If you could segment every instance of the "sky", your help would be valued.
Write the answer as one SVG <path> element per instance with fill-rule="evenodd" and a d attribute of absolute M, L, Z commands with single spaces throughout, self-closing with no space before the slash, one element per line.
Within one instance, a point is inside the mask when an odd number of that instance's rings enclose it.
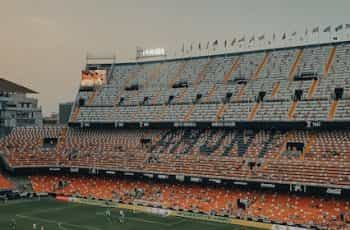
<path fill-rule="evenodd" d="M 350 0 L 201 0 L 65 0 L 0 0 L 0 77 L 22 84 L 39 92 L 37 97 L 45 115 L 58 111 L 58 103 L 71 101 L 75 99 L 80 81 L 80 74 L 85 65 L 87 54 L 98 56 L 107 56 L 116 55 L 118 61 L 135 58 L 136 46 L 147 48 L 163 47 L 167 49 L 169 53 L 180 53 L 182 44 L 197 44 L 218 39 L 219 41 L 230 40 L 237 37 L 266 34 L 266 38 L 273 33 L 279 34 L 297 32 L 302 35 L 307 28 L 334 26 L 344 23 L 350 23 Z"/>

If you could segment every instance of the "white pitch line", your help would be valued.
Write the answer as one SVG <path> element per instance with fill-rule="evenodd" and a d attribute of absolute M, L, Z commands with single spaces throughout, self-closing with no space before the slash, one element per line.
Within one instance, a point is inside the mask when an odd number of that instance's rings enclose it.
<path fill-rule="evenodd" d="M 168 227 L 172 226 L 186 222 L 186 220 L 180 220 L 176 222 L 172 223 L 163 223 L 161 222 L 148 220 L 140 218 L 134 217 L 126 217 L 126 219 L 128 219 L 140 222 L 155 224 L 159 225 L 170 226 Z M 99 216 L 105 216 L 105 213 L 103 212 L 96 212 L 96 215 Z"/>
<path fill-rule="evenodd" d="M 162 223 L 162 222 L 148 220 L 140 218 L 134 217 L 126 217 L 126 219 L 128 219 L 136 221 L 145 223 L 149 223 L 154 224 L 161 225 L 169 227 L 171 227 L 173 224 Z"/>
<path fill-rule="evenodd" d="M 21 204 L 36 203 L 41 201 L 38 200 L 17 200 L 13 201 L 7 201 L 7 203 L 0 203 L 0 207 L 15 205 Z"/>
<path fill-rule="evenodd" d="M 175 222 L 170 225 L 172 226 L 176 225 L 181 224 L 187 221 L 188 220 L 180 220 L 177 222 Z"/>
<path fill-rule="evenodd" d="M 89 226 L 77 225 L 64 222 L 53 220 L 46 219 L 34 217 L 22 215 L 17 215 L 19 214 L 15 215 L 20 218 L 36 221 L 38 221 L 51 224 L 56 224 L 60 223 L 64 225 L 69 226 L 76 228 L 91 230 L 100 230 L 102 229 L 90 227 Z"/>

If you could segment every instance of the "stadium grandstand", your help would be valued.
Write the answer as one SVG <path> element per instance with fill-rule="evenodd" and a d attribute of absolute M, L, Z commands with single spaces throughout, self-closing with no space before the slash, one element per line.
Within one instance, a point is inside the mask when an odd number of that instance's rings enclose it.
<path fill-rule="evenodd" d="M 234 223 L 255 227 L 260 223 L 266 228 L 273 229 L 283 226 L 307 229 L 350 229 L 350 136 L 348 127 L 350 123 L 350 41 L 333 41 L 328 43 L 214 55 L 121 63 L 88 63 L 82 73 L 82 81 L 73 106 L 68 126 L 17 127 L 7 136 L 0 140 L 1 162 L 7 172 L 0 179 L 0 188 L 7 189 L 16 186 L 9 175 L 26 176 L 24 187 L 30 187 L 36 194 L 53 194 L 63 201 L 76 199 L 108 201 L 134 207 L 149 207 L 176 212 L 178 216 L 187 214 L 230 219 Z"/>

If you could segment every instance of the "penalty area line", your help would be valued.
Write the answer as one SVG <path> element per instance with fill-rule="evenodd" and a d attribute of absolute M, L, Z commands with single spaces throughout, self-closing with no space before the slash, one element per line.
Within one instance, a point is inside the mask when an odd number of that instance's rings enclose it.
<path fill-rule="evenodd" d="M 140 218 L 134 217 L 127 217 L 124 219 L 128 219 L 134 221 L 146 223 L 155 224 L 165 226 L 170 227 L 174 224 L 163 223 L 161 222 L 148 220 Z"/>

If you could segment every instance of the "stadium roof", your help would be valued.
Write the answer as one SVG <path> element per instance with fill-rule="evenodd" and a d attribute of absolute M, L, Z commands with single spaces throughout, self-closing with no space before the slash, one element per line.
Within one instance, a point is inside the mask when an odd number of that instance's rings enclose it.
<path fill-rule="evenodd" d="M 25 87 L 17 84 L 15 83 L 2 78 L 0 78 L 0 91 L 14 93 L 34 94 L 38 94 L 39 93 L 35 91 Z"/>

